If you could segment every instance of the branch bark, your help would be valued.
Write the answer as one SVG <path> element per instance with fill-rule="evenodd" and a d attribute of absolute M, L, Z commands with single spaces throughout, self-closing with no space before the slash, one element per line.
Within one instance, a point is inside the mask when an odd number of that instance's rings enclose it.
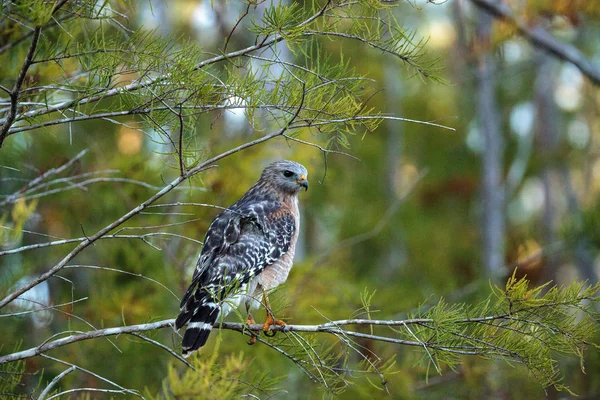
<path fill-rule="evenodd" d="M 174 327 L 175 319 L 168 319 L 157 322 L 101 329 L 85 332 L 46 342 L 39 346 L 0 357 L 0 365 L 10 362 L 34 357 L 54 349 L 74 343 L 92 339 L 125 334 L 133 335 L 142 332 Z M 333 321 L 317 325 L 300 325 L 272 326 L 269 330 L 277 332 L 302 332 L 311 333 L 322 332 L 336 334 L 342 333 L 346 335 L 373 339 L 400 344 L 423 347 L 423 342 L 410 341 L 343 330 L 341 326 L 354 325 L 383 326 L 402 326 L 418 324 L 433 323 L 433 319 L 421 318 L 396 321 L 389 320 L 350 319 Z M 231 330 L 250 335 L 249 330 L 259 331 L 263 328 L 262 324 L 247 325 L 242 323 L 230 322 L 215 323 L 215 328 Z M 506 318 L 502 316 L 484 318 L 482 321 Z M 469 319 L 464 322 L 478 322 L 473 319 Z"/>
<path fill-rule="evenodd" d="M 458 354 L 469 355 L 483 354 L 485 345 L 491 346 L 496 355 L 513 356 L 512 352 L 478 339 L 471 339 L 481 343 L 481 347 L 448 344 L 444 345 L 432 341 L 422 342 L 416 336 L 414 341 L 347 330 L 342 327 L 353 325 L 366 326 L 404 327 L 410 332 L 408 325 L 416 325 L 435 330 L 436 321 L 431 318 L 411 318 L 413 319 L 396 320 L 350 319 L 330 321 L 326 323 L 313 325 L 288 325 L 282 326 L 274 325 L 270 327 L 269 331 L 288 333 L 292 332 L 315 333 L 326 333 L 363 338 L 365 339 L 404 345 L 434 349 Z M 41 355 L 55 349 L 71 344 L 92 339 L 122 335 L 124 334 L 138 336 L 140 332 L 152 331 L 167 328 L 174 328 L 175 319 L 169 319 L 150 323 L 100 329 L 70 335 L 66 337 L 45 342 L 38 346 L 6 355 L 0 357 L 0 365 Z M 255 324 L 249 325 L 238 322 L 219 322 L 214 325 L 215 329 L 223 329 L 236 331 L 251 337 L 251 331 L 262 331 L 263 324 Z M 500 314 L 489 316 L 458 319 L 456 324 L 463 324 L 476 323 L 489 324 L 495 321 L 501 321 L 516 320 L 509 314 Z M 510 327 L 499 325 L 492 325 L 497 328 L 510 329 Z M 537 321 L 531 321 L 533 325 Z"/>

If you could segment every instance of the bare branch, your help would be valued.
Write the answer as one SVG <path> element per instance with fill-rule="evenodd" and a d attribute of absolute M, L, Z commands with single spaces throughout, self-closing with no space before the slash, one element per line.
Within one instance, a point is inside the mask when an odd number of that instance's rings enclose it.
<path fill-rule="evenodd" d="M 48 400 L 56 398 L 60 398 L 59 397 L 70 393 L 83 392 L 81 391 L 92 392 L 108 393 L 113 394 L 125 394 L 128 392 L 125 390 L 103 389 L 93 388 L 76 388 L 74 389 L 70 389 L 56 394 L 48 398 Z"/>
<path fill-rule="evenodd" d="M 0 202 L 0 207 L 10 203 L 14 203 L 18 198 L 22 197 L 22 193 L 23 193 L 35 186 L 40 184 L 43 181 L 51 176 L 56 175 L 61 173 L 67 169 L 86 154 L 88 150 L 86 149 L 77 154 L 76 156 L 61 166 L 57 168 L 53 168 L 48 170 L 38 177 L 32 180 L 14 194 L 10 195 Z"/>
<path fill-rule="evenodd" d="M 240 16 L 231 30 L 229 34 L 226 39 L 223 50 L 225 52 L 227 49 L 228 44 L 237 27 L 248 14 L 252 3 L 250 2 L 249 2 L 246 8 L 246 9 Z"/>
<path fill-rule="evenodd" d="M 62 372 L 53 379 L 46 387 L 42 392 L 38 398 L 38 400 L 45 400 L 48 395 L 51 391 L 54 386 L 59 381 L 64 377 L 75 370 L 76 370 L 76 366 L 72 366 Z"/>
<path fill-rule="evenodd" d="M 25 311 L 16 312 L 8 314 L 0 314 L 0 318 L 7 317 L 11 317 L 24 315 L 38 312 L 48 310 L 55 310 L 61 307 L 74 304 L 88 299 L 88 297 L 83 297 L 83 298 L 60 304 L 48 306 L 42 306 L 41 308 Z M 37 304 L 40 305 L 42 304 Z"/>
<path fill-rule="evenodd" d="M 596 85 L 600 85 L 600 68 L 596 66 L 589 60 L 576 48 L 568 44 L 558 40 L 546 30 L 541 27 L 532 27 L 520 18 L 514 15 L 508 4 L 499 1 L 489 0 L 471 0 L 476 6 L 498 18 L 506 20 L 513 24 L 523 37 L 532 43 L 533 45 L 538 46 L 551 53 L 563 60 L 573 64 Z"/>
<path fill-rule="evenodd" d="M 19 93 L 33 59 L 41 33 L 41 27 L 39 26 L 34 29 L 31 43 L 23 64 L 10 95 L 11 104 L 8 115 L 5 119 L 2 127 L 0 130 L 0 150 L 2 147 L 4 141 L 8 134 L 10 128 L 15 120 L 17 113 Z"/>
<path fill-rule="evenodd" d="M 41 354 L 42 357 L 52 360 L 59 363 L 73 367 L 78 370 L 84 372 L 101 380 L 102 381 L 114 386 L 121 390 L 125 392 L 133 395 L 137 397 L 144 398 L 138 392 L 134 390 L 128 389 L 114 382 L 91 371 L 74 364 L 45 354 Z"/>
<path fill-rule="evenodd" d="M 88 265 L 69 265 L 64 267 L 67 269 L 75 269 L 77 268 L 90 269 L 107 270 L 105 271 L 117 272 L 125 274 L 142 278 L 157 284 L 162 287 L 166 290 L 179 302 L 180 300 L 178 296 L 166 286 L 160 282 L 154 279 L 148 277 L 142 274 L 136 273 L 131 272 L 118 269 L 98 266 Z"/>

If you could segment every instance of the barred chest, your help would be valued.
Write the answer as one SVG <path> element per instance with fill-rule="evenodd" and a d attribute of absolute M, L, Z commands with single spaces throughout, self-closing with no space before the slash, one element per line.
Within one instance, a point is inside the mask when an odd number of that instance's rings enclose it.
<path fill-rule="evenodd" d="M 259 275 L 256 278 L 258 285 L 264 290 L 270 290 L 285 282 L 293 265 L 293 261 L 295 253 L 295 249 L 300 229 L 300 218 L 298 204 L 298 200 L 296 196 L 290 198 L 286 205 L 294 216 L 296 229 L 291 239 L 288 251 L 277 261 L 269 266 Z"/>

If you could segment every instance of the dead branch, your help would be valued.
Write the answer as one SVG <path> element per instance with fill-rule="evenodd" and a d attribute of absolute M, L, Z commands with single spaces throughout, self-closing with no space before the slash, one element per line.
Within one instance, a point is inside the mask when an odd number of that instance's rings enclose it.
<path fill-rule="evenodd" d="M 589 60 L 575 47 L 558 40 L 550 33 L 545 29 L 541 27 L 532 27 L 520 18 L 516 16 L 505 2 L 490 0 L 471 0 L 471 2 L 481 9 L 497 18 L 505 20 L 514 25 L 521 35 L 535 46 L 537 46 L 551 53 L 557 57 L 574 65 L 596 85 L 600 85 L 600 69 Z"/>

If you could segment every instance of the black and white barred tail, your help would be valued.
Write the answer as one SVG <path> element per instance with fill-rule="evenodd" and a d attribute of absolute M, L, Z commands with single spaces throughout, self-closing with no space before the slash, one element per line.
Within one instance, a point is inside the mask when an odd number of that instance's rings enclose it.
<path fill-rule="evenodd" d="M 180 314 L 175 321 L 175 326 L 177 330 L 187 322 L 188 324 L 182 342 L 182 355 L 186 357 L 190 356 L 193 352 L 201 348 L 207 341 L 210 333 L 219 315 L 220 307 L 212 298 L 208 293 L 202 291 L 189 299 L 184 298 Z M 194 298 L 200 293 L 201 299 Z"/>

